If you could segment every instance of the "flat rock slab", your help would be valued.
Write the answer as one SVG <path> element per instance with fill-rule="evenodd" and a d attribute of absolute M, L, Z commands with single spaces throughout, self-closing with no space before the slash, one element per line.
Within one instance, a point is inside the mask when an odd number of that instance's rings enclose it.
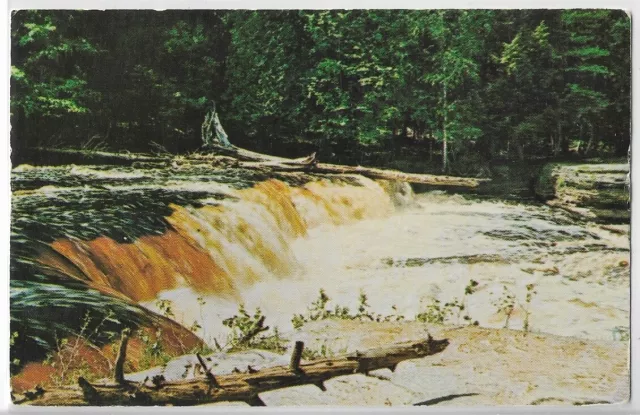
<path fill-rule="evenodd" d="M 413 322 L 365 322 L 346 320 L 326 320 L 306 324 L 301 330 L 284 334 L 292 340 L 303 340 L 307 348 L 316 351 L 324 349 L 328 356 L 365 349 L 404 340 L 422 338 L 429 332 L 435 338 L 448 338 L 451 344 L 445 351 L 437 355 L 401 362 L 393 373 L 389 368 L 372 371 L 368 376 L 357 374 L 339 377 L 325 382 L 326 393 L 311 385 L 293 387 L 262 393 L 260 396 L 267 406 L 386 406 L 409 405 L 442 406 L 545 405 L 580 405 L 598 403 L 621 403 L 629 399 L 628 342 L 618 341 L 591 340 L 503 329 L 492 329 L 469 326 L 460 327 L 442 326 Z M 256 369 L 288 362 L 288 354 L 281 356 L 274 353 L 259 351 L 248 351 L 238 353 L 209 355 L 216 373 L 223 374 L 236 367 L 243 369 L 249 364 Z M 191 356 L 184 356 L 169 363 L 166 369 L 155 369 L 166 376 L 181 376 L 179 368 L 194 362 Z M 151 371 L 127 375 L 128 379 L 143 380 Z"/>
<path fill-rule="evenodd" d="M 404 323 L 375 323 L 351 321 L 321 321 L 305 326 L 300 336 L 310 348 L 328 344 L 351 351 L 368 347 L 377 342 L 386 342 L 392 338 L 402 339 L 422 336 L 426 330 L 436 338 L 448 338 L 451 344 L 442 354 L 400 363 L 395 372 L 383 369 L 370 374 L 388 379 L 386 388 L 375 388 L 375 381 L 349 376 L 332 380 L 336 382 L 341 381 L 341 393 L 333 395 L 328 381 L 325 405 L 451 405 L 455 406 L 478 405 L 482 406 L 503 405 L 576 405 L 594 403 L 621 403 L 629 399 L 628 342 L 618 341 L 591 340 L 503 329 L 491 329 L 468 326 L 454 328 L 412 322 Z M 270 401 L 272 405 L 292 405 L 290 391 L 280 390 L 265 393 L 265 402 Z"/>

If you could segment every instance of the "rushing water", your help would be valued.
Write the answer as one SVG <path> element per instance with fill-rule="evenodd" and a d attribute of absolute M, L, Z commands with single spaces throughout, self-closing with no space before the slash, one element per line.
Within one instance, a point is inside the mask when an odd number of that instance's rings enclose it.
<path fill-rule="evenodd" d="M 527 312 L 531 330 L 592 338 L 611 338 L 616 327 L 628 327 L 629 310 L 629 238 L 571 218 L 541 205 L 474 199 L 434 192 L 413 196 L 408 186 L 356 177 L 337 178 L 285 175 L 266 179 L 257 173 L 196 167 L 169 170 L 95 166 L 19 167 L 13 170 L 12 257 L 12 322 L 40 345 L 47 343 L 47 321 L 58 321 L 85 301 L 84 307 L 105 308 L 96 298 L 107 298 L 125 320 L 141 314 L 130 306 L 136 303 L 162 314 L 159 299 L 171 300 L 173 319 L 187 327 L 198 321 L 198 335 L 208 342 L 224 344 L 227 331 L 221 320 L 236 314 L 240 303 L 250 310 L 261 307 L 270 326 L 290 330 L 292 315 L 305 312 L 322 287 L 331 299 L 329 306 L 342 305 L 356 311 L 359 293 L 365 292 L 373 313 L 402 315 L 411 320 L 436 300 L 443 304 L 456 298 L 466 303 L 466 313 L 482 326 L 503 327 L 506 319 L 498 306 L 507 293 L 513 295 L 515 306 L 508 327 L 522 329 Z M 471 278 L 479 283 L 475 293 L 464 297 L 464 290 Z M 34 319 L 28 310 L 29 303 L 48 312 Z M 536 285 L 531 302 L 526 300 L 527 284 Z M 465 323 L 455 315 L 449 317 L 449 323 Z"/>
<path fill-rule="evenodd" d="M 293 254 L 303 270 L 284 280 L 258 282 L 241 294 L 241 301 L 250 309 L 259 306 L 268 317 L 267 321 L 285 329 L 290 328 L 293 313 L 303 313 L 318 296 L 319 288 L 324 289 L 331 300 L 328 306 L 345 305 L 356 312 L 360 290 L 366 292 L 373 314 L 401 315 L 411 320 L 437 298 L 443 304 L 456 298 L 463 300 L 465 287 L 471 279 L 479 282 L 476 293 L 466 297 L 467 311 L 472 319 L 487 327 L 504 327 L 505 315 L 498 312 L 498 304 L 504 296 L 504 287 L 515 296 L 516 306 L 509 322 L 510 328 L 523 329 L 525 307 L 530 312 L 530 330 L 571 336 L 611 339 L 618 327 L 627 327 L 629 315 L 629 242 L 626 236 L 615 234 L 593 225 L 576 223 L 562 213 L 543 206 L 467 200 L 459 196 L 432 193 L 417 196 L 413 205 L 385 217 L 366 220 L 343 226 L 324 225 L 310 230 L 308 236 L 296 240 L 292 245 Z M 236 304 L 207 297 L 205 305 L 182 307 L 180 317 L 185 322 L 202 321 L 202 335 L 210 340 L 212 336 L 224 339 L 224 330 L 220 328 L 220 320 L 235 314 Z M 189 289 L 177 289 L 160 295 L 179 304 L 196 304 L 198 294 Z M 528 305 L 526 299 L 527 284 L 534 284 L 536 293 Z M 453 317 L 451 323 L 464 322 Z"/>

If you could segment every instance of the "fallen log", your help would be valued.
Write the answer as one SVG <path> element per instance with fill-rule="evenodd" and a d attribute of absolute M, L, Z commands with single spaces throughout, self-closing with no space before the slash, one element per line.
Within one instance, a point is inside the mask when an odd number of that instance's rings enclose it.
<path fill-rule="evenodd" d="M 30 148 L 30 152 L 41 153 L 38 155 L 45 156 L 49 155 L 54 156 L 66 156 L 81 161 L 87 162 L 114 163 L 118 164 L 125 163 L 127 164 L 135 162 L 164 163 L 171 161 L 172 156 L 152 155 L 139 153 L 119 152 L 98 151 L 90 150 L 68 149 L 40 147 Z"/>
<path fill-rule="evenodd" d="M 254 406 L 263 406 L 264 402 L 260 399 L 259 394 L 267 391 L 307 384 L 315 385 L 324 390 L 324 382 L 330 378 L 358 373 L 367 374 L 375 369 L 388 368 L 393 371 L 400 362 L 436 354 L 444 350 L 449 344 L 448 339 L 436 340 L 429 336 L 424 340 L 403 342 L 387 346 L 301 364 L 300 359 L 303 346 L 302 342 L 297 342 L 289 365 L 242 373 L 214 376 L 202 361 L 205 377 L 191 380 L 175 382 L 164 382 L 157 379 L 152 385 L 131 382 L 119 383 L 91 384 L 82 377 L 78 379 L 78 386 L 62 387 L 46 390 L 40 388 L 36 393 L 28 392 L 21 397 L 16 397 L 15 404 L 21 404 L 41 406 L 110 406 L 115 405 L 134 406 L 165 405 L 183 406 L 228 401 L 242 401 Z"/>
<path fill-rule="evenodd" d="M 438 186 L 452 186 L 469 187 L 473 188 L 477 187 L 483 182 L 490 181 L 487 179 L 425 174 L 406 173 L 394 170 L 382 169 L 358 166 L 349 166 L 315 162 L 311 163 L 296 162 L 290 161 L 285 163 L 279 162 L 239 162 L 237 167 L 262 170 L 269 169 L 276 171 L 303 172 L 327 174 L 358 174 L 373 179 L 380 179 Z"/>
<path fill-rule="evenodd" d="M 130 164 L 135 167 L 164 168 L 185 166 L 201 163 L 209 163 L 215 167 L 225 167 L 242 168 L 265 171 L 290 172 L 301 172 L 327 174 L 357 174 L 373 179 L 380 179 L 438 186 L 454 186 L 475 188 L 489 179 L 484 179 L 439 175 L 407 173 L 399 171 L 367 167 L 340 165 L 325 163 L 319 163 L 314 152 L 310 156 L 294 159 L 284 158 L 266 155 L 246 150 L 234 146 L 228 147 L 214 146 L 210 148 L 215 154 L 194 154 L 187 156 L 170 156 L 129 153 L 115 153 L 100 151 L 93 151 L 66 149 L 36 148 L 32 150 L 48 154 L 75 157 L 80 162 L 91 161 L 105 163 Z"/>
<path fill-rule="evenodd" d="M 483 179 L 440 175 L 422 174 L 407 173 L 398 171 L 357 166 L 346 166 L 322 163 L 318 163 L 311 168 L 311 171 L 319 173 L 346 174 L 359 174 L 374 179 L 380 179 L 400 181 L 412 183 L 433 185 L 440 186 L 458 186 L 475 188 L 483 182 L 489 181 L 489 179 Z"/>

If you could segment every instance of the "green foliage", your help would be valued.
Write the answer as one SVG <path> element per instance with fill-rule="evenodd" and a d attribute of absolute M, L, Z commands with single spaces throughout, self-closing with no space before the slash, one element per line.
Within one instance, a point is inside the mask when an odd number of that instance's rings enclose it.
<path fill-rule="evenodd" d="M 298 314 L 294 315 L 291 321 L 294 328 L 299 330 L 306 322 L 330 319 L 357 320 L 363 321 L 364 320 L 380 322 L 385 321 L 400 321 L 404 320 L 404 316 L 395 314 L 397 310 L 395 305 L 391 307 L 394 313 L 387 315 L 375 314 L 370 311 L 370 307 L 366 293 L 361 290 L 358 299 L 358 306 L 356 314 L 350 314 L 349 308 L 345 306 L 337 305 L 332 310 L 327 307 L 330 300 L 324 289 L 320 289 L 318 298 L 309 306 L 306 314 Z"/>
<path fill-rule="evenodd" d="M 34 145 L 52 144 L 78 147 L 89 141 L 111 149 L 148 150 L 152 142 L 172 152 L 192 151 L 200 147 L 199 126 L 212 98 L 216 100 L 222 121 L 233 142 L 266 152 L 307 153 L 313 148 L 323 160 L 394 163 L 409 141 L 425 151 L 435 142 L 435 152 L 447 141 L 447 154 L 442 158 L 454 167 L 466 164 L 456 161 L 472 150 L 480 151 L 485 158 L 546 156 L 569 152 L 569 145 L 580 141 L 585 152 L 599 151 L 624 153 L 629 142 L 630 110 L 630 20 L 623 12 L 610 10 L 418 10 L 136 11 L 15 11 L 12 21 L 11 103 L 13 146 L 17 152 Z M 371 156 L 375 153 L 387 154 L 383 161 Z"/>
<path fill-rule="evenodd" d="M 17 358 L 15 358 L 11 360 L 10 365 L 10 373 L 14 373 L 19 369 L 21 361 Z M 11 333 L 9 346 L 12 347 L 15 345 L 16 340 L 19 336 L 19 331 L 15 331 Z"/>
<path fill-rule="evenodd" d="M 54 385 L 58 386 L 65 385 L 75 382 L 81 376 L 90 381 L 95 379 L 104 374 L 99 373 L 85 360 L 81 358 L 81 353 L 83 349 L 90 348 L 99 354 L 112 369 L 113 363 L 102 351 L 99 347 L 95 345 L 97 339 L 104 327 L 106 322 L 113 317 L 113 313 L 108 313 L 100 321 L 95 321 L 88 311 L 83 318 L 81 326 L 73 336 L 60 338 L 55 333 L 56 345 L 54 350 L 49 353 L 43 363 L 56 369 L 50 379 Z M 12 343 L 18 337 L 18 333 L 14 332 L 11 339 Z M 110 338 L 115 341 L 113 333 Z M 12 362 L 15 366 L 20 362 Z"/>
<path fill-rule="evenodd" d="M 319 349 L 304 348 L 302 354 L 302 358 L 306 360 L 311 360 L 331 358 L 339 355 L 346 354 L 347 350 L 346 346 L 338 350 L 334 350 L 329 345 L 328 347 L 326 342 L 321 345 Z"/>
<path fill-rule="evenodd" d="M 527 284 L 526 289 L 525 304 L 520 306 L 524 309 L 525 315 L 523 325 L 523 329 L 526 333 L 530 331 L 530 323 L 529 318 L 531 314 L 530 307 L 533 296 L 537 294 L 537 291 L 535 291 L 535 284 Z"/>
<path fill-rule="evenodd" d="M 254 348 L 273 351 L 280 353 L 286 350 L 283 339 L 280 336 L 279 330 L 276 326 L 270 334 L 268 331 L 269 327 L 264 326 L 265 317 L 259 307 L 251 315 L 246 311 L 245 306 L 241 304 L 238 310 L 238 314 L 223 320 L 223 325 L 229 328 L 231 332 L 228 338 L 228 345 L 229 350 L 240 350 Z"/>
<path fill-rule="evenodd" d="M 160 299 L 156 300 L 155 304 L 156 306 L 164 316 L 170 318 L 174 318 L 175 316 L 172 309 L 173 305 L 172 300 Z"/>
<path fill-rule="evenodd" d="M 509 321 L 513 313 L 515 308 L 516 300 L 515 294 L 504 285 L 502 295 L 492 303 L 497 308 L 497 312 L 505 316 L 505 321 L 504 328 L 509 328 Z"/>
<path fill-rule="evenodd" d="M 437 324 L 445 324 L 451 317 L 455 317 L 456 324 L 461 324 L 461 319 L 470 324 L 477 325 L 478 321 L 473 321 L 468 312 L 467 301 L 467 296 L 471 295 L 475 293 L 479 284 L 476 280 L 471 279 L 464 289 L 462 300 L 456 298 L 443 304 L 437 299 L 432 299 L 431 303 L 427 305 L 425 311 L 418 313 L 415 317 L 415 321 Z"/>
<path fill-rule="evenodd" d="M 138 331 L 137 336 L 141 341 L 143 345 L 142 355 L 138 362 L 139 370 L 145 370 L 153 367 L 165 365 L 171 360 L 172 356 L 166 352 L 162 344 L 162 330 L 158 328 L 152 337 L 143 330 Z"/>
<path fill-rule="evenodd" d="M 524 313 L 523 322 L 523 329 L 526 333 L 531 331 L 530 323 L 531 309 L 531 303 L 534 296 L 538 293 L 535 289 L 535 284 L 527 284 L 524 303 L 516 298 L 516 294 L 505 285 L 503 285 L 501 295 L 491 303 L 496 307 L 498 313 L 504 315 L 505 319 L 504 327 L 509 329 L 509 322 L 517 304 Z"/>
<path fill-rule="evenodd" d="M 436 324 L 443 324 L 448 316 L 448 310 L 442 307 L 440 301 L 434 298 L 431 303 L 427 306 L 425 311 L 420 313 L 415 316 L 415 320 L 420 322 L 424 322 Z"/>

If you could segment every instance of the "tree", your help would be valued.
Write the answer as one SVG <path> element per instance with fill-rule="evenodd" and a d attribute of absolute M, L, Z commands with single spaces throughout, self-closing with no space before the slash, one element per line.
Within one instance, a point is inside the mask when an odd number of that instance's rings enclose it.
<path fill-rule="evenodd" d="M 78 21 L 83 17 L 81 12 L 46 12 L 23 10 L 14 13 L 12 23 L 12 50 L 11 83 L 12 97 L 11 101 L 12 141 L 15 152 L 34 144 L 34 137 L 45 135 L 45 139 L 57 140 L 60 136 L 46 135 L 49 131 L 66 130 L 82 115 L 89 113 L 92 105 L 99 99 L 99 93 L 87 87 L 87 71 L 83 66 L 84 58 L 90 57 L 98 53 L 94 45 L 85 37 L 76 35 L 79 29 Z"/>
<path fill-rule="evenodd" d="M 482 27 L 484 15 L 480 12 L 471 13 L 466 11 L 438 11 L 430 16 L 429 26 L 431 35 L 436 42 L 437 50 L 432 56 L 432 71 L 425 74 L 423 78 L 426 82 L 441 89 L 441 95 L 438 112 L 442 119 L 440 136 L 443 146 L 443 155 L 442 172 L 448 172 L 448 146 L 450 140 L 467 140 L 477 138 L 481 133 L 478 127 L 473 123 L 475 108 L 473 104 L 473 95 L 468 92 L 479 80 L 479 68 L 475 58 L 481 51 L 481 43 L 478 37 L 478 31 Z"/>
<path fill-rule="evenodd" d="M 321 159 L 361 164 L 365 157 L 383 164 L 393 160 L 407 144 L 418 150 L 409 155 L 429 166 L 421 151 L 436 140 L 442 144 L 443 170 L 457 170 L 467 163 L 459 158 L 474 151 L 486 159 L 515 155 L 519 158 L 567 155 L 572 146 L 582 153 L 601 152 L 623 154 L 629 143 L 630 107 L 630 20 L 623 12 L 602 10 L 461 10 L 165 11 L 21 11 L 14 14 L 12 25 L 11 121 L 14 152 L 28 154 L 21 149 L 42 145 L 146 151 L 153 149 L 187 153 L 200 146 L 200 125 L 213 100 L 217 103 L 218 116 L 236 144 L 268 153 L 290 156 L 318 151 Z"/>

